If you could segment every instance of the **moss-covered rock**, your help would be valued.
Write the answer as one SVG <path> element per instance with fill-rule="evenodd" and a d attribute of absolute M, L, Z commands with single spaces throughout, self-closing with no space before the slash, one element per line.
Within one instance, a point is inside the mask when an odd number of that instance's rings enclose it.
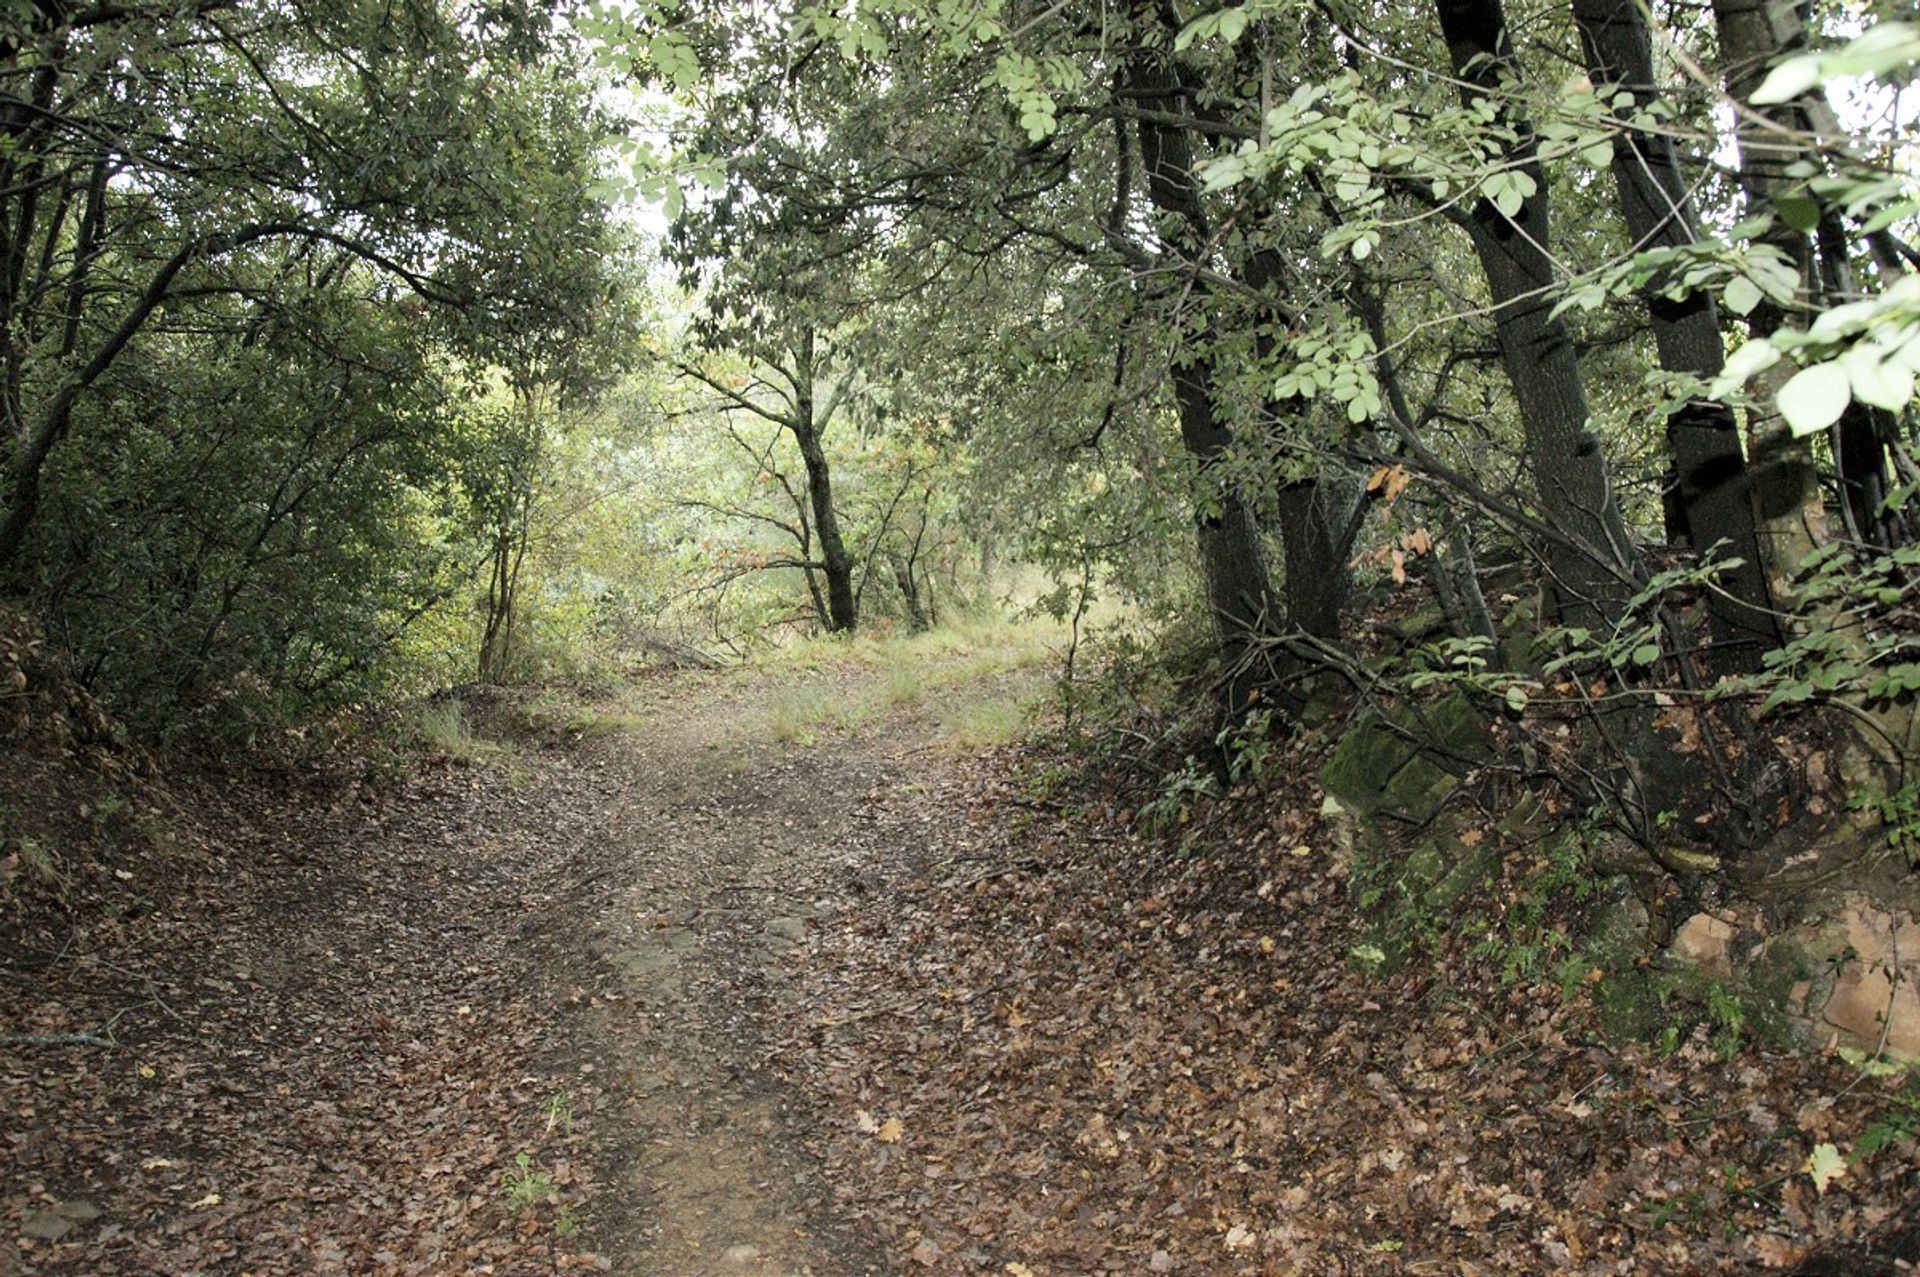
<path fill-rule="evenodd" d="M 1398 706 L 1386 714 L 1371 714 L 1343 738 L 1321 771 L 1321 785 L 1351 811 L 1364 818 L 1386 815 L 1421 826 L 1431 821 L 1458 786 L 1460 776 L 1489 757 L 1490 745 L 1484 723 L 1465 696 L 1458 693 L 1431 704 Z"/>

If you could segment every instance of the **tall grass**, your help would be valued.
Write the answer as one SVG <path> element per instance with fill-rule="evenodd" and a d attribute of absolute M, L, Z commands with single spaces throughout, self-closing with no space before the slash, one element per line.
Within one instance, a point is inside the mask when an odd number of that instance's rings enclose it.
<path fill-rule="evenodd" d="M 424 703 L 411 713 L 406 721 L 407 731 L 420 747 L 468 763 L 485 761 L 507 752 L 506 745 L 476 735 L 459 700 L 448 697 Z"/>

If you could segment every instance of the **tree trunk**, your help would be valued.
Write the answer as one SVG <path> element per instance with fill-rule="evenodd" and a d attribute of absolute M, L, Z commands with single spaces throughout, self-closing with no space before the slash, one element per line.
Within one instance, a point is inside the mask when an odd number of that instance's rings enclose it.
<path fill-rule="evenodd" d="M 1550 315 L 1558 282 L 1551 257 L 1548 188 L 1529 123 L 1510 107 L 1502 107 L 1499 118 L 1515 137 L 1500 157 L 1503 169 L 1531 178 L 1534 188 L 1511 218 L 1482 197 L 1465 221 L 1489 288 L 1499 344 L 1521 415 L 1528 462 L 1543 513 L 1577 548 L 1551 546 L 1543 549 L 1561 617 L 1571 623 L 1604 630 L 1631 591 L 1636 560 L 1597 439 L 1588 430 L 1589 411 L 1576 354 L 1565 324 Z M 1435 0 L 1454 74 L 1466 83 L 1461 95 L 1469 102 L 1486 95 L 1500 101 L 1501 79 L 1510 62 L 1509 40 L 1500 0 Z"/>
<path fill-rule="evenodd" d="M 1852 399 L 1834 428 L 1834 463 L 1841 508 L 1851 538 L 1883 548 L 1906 542 L 1910 533 L 1901 510 L 1886 508 L 1891 485 L 1888 449 L 1898 444 L 1898 423 L 1892 413 Z M 1849 237 L 1838 211 L 1822 210 L 1815 241 L 1822 302 L 1838 306 L 1861 298 L 1849 253 Z"/>
<path fill-rule="evenodd" d="M 1813 273 L 1811 245 L 1807 235 L 1789 225 L 1775 203 L 1797 184 L 1785 170 L 1808 153 L 1809 143 L 1800 141 L 1812 123 L 1808 99 L 1758 108 L 1747 102 L 1776 58 L 1805 45 L 1805 28 L 1794 0 L 1713 0 L 1727 92 L 1743 105 L 1736 122 L 1740 179 L 1750 216 L 1770 215 L 1771 225 L 1760 241 L 1778 250 L 1796 267 L 1810 292 Z M 1775 407 L 1775 395 L 1794 370 L 1785 361 L 1755 379 L 1748 429 L 1748 444 L 1759 536 L 1775 591 L 1780 592 L 1825 534 L 1823 505 L 1810 440 L 1796 439 Z M 1769 300 L 1763 300 L 1747 319 L 1754 335 L 1766 337 L 1784 324 L 1784 312 Z"/>
<path fill-rule="evenodd" d="M 1197 464 L 1202 491 L 1195 520 L 1200 563 L 1208 605 L 1224 664 L 1230 672 L 1224 707 L 1230 717 L 1244 713 L 1260 680 L 1253 673 L 1259 637 L 1273 628 L 1271 584 L 1254 513 L 1233 479 L 1220 472 L 1234 436 L 1218 412 L 1208 360 L 1203 352 L 1193 352 L 1171 372 L 1183 447 Z M 1139 150 L 1151 202 L 1162 215 L 1162 234 L 1176 253 L 1188 263 L 1199 263 L 1211 238 L 1194 175 L 1191 137 L 1185 128 L 1143 119 L 1138 124 Z M 1143 96 L 1179 97 L 1180 88 L 1170 66 L 1149 50 L 1135 52 L 1128 75 L 1130 89 Z M 1208 288 L 1202 279 L 1192 284 L 1192 304 L 1204 314 Z"/>
<path fill-rule="evenodd" d="M 808 497 L 826 585 L 828 629 L 833 632 L 851 633 L 857 625 L 853 562 L 841 534 L 834 505 L 829 464 L 822 446 L 822 434 L 828 422 L 816 419 L 815 386 L 815 336 L 811 327 L 803 331 L 795 346 L 796 371 L 794 412 L 788 422 L 797 444 L 806 470 Z"/>
<path fill-rule="evenodd" d="M 1338 641 L 1350 582 L 1346 545 L 1341 542 L 1340 526 L 1346 522 L 1334 508 L 1337 503 L 1322 480 L 1303 480 L 1283 485 L 1276 496 L 1285 561 L 1284 592 L 1287 627 L 1330 643 Z"/>
<path fill-rule="evenodd" d="M 1742 561 L 1720 573 L 1721 593 L 1709 594 L 1710 667 L 1723 674 L 1758 671 L 1761 655 L 1781 642 L 1754 517 L 1751 483 L 1732 409 L 1722 403 L 1695 399 L 1667 420 L 1671 465 L 1668 542 L 1705 549 L 1719 545 L 1722 558 Z M 1690 196 L 1670 139 L 1663 133 L 1626 130 L 1614 137 L 1612 166 L 1623 216 L 1635 251 L 1693 244 L 1696 234 Z M 1656 97 L 1649 30 L 1640 0 L 1572 0 L 1593 84 L 1622 86 L 1643 107 Z M 1676 302 L 1649 291 L 1645 300 L 1662 369 L 1710 379 L 1722 372 L 1725 352 L 1713 295 L 1698 289 Z"/>
<path fill-rule="evenodd" d="M 1282 541 L 1285 570 L 1283 592 L 1286 627 L 1329 643 L 1338 643 L 1351 582 L 1349 560 L 1351 499 L 1358 486 L 1324 474 L 1282 483 L 1276 494 L 1277 519 Z M 1251 288 L 1275 299 L 1255 333 L 1255 350 L 1263 362 L 1273 359 L 1279 345 L 1276 333 L 1293 322 L 1279 303 L 1285 284 L 1284 264 L 1278 252 L 1263 248 L 1252 255 L 1242 277 Z M 1300 422 L 1300 404 L 1270 401 L 1265 404 L 1265 428 L 1278 433 L 1288 421 Z"/>

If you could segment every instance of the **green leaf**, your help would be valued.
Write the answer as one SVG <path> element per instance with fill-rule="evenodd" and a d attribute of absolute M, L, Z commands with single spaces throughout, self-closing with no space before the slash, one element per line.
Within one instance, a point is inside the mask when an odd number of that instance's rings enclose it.
<path fill-rule="evenodd" d="M 1839 419 L 1853 396 L 1847 371 L 1839 363 L 1830 361 L 1802 369 L 1782 387 L 1777 397 L 1777 404 L 1794 437 L 1802 437 L 1826 429 Z"/>
<path fill-rule="evenodd" d="M 1765 298 L 1759 286 L 1745 276 L 1735 276 L 1726 286 L 1723 296 L 1728 310 L 1737 315 L 1746 316 Z"/>
<path fill-rule="evenodd" d="M 1774 198 L 1774 206 L 1784 221 L 1795 230 L 1805 233 L 1813 231 L 1819 222 L 1820 210 L 1818 202 L 1806 194 L 1784 194 Z"/>
<path fill-rule="evenodd" d="M 1646 643 L 1638 646 L 1632 651 L 1631 658 L 1634 664 L 1641 666 L 1649 666 L 1653 664 L 1659 659 L 1661 652 L 1658 643 Z"/>
<path fill-rule="evenodd" d="M 1752 105 L 1771 105 L 1788 101 L 1808 91 L 1822 80 L 1821 58 L 1818 54 L 1795 57 L 1774 68 L 1748 99 Z"/>
<path fill-rule="evenodd" d="M 1838 50 L 1802 55 L 1783 62 L 1772 71 L 1748 99 L 1755 105 L 1769 105 L 1785 102 L 1837 77 L 1870 75 L 1881 76 L 1920 61 L 1920 30 L 1902 22 L 1882 22 Z"/>
<path fill-rule="evenodd" d="M 1920 201 L 1910 200 L 1902 200 L 1878 211 L 1861 226 L 1861 233 L 1871 235 L 1887 228 L 1895 223 L 1920 213 Z"/>
<path fill-rule="evenodd" d="M 1483 192 L 1501 214 L 1509 218 L 1514 218 L 1521 212 L 1526 199 L 1536 192 L 1537 184 L 1531 176 L 1523 172 L 1509 171 L 1494 174 L 1488 177 L 1483 184 Z"/>
<path fill-rule="evenodd" d="M 1886 360 L 1884 351 L 1874 345 L 1863 343 L 1854 346 L 1842 353 L 1837 362 L 1845 369 L 1853 397 L 1865 403 L 1896 413 L 1902 411 L 1913 397 L 1915 379 L 1914 372 Z"/>
<path fill-rule="evenodd" d="M 1752 377 L 1778 363 L 1782 357 L 1778 348 L 1763 337 L 1747 341 L 1729 356 L 1721 375 L 1713 384 L 1710 392 L 1717 397 L 1723 397 L 1743 385 Z"/>

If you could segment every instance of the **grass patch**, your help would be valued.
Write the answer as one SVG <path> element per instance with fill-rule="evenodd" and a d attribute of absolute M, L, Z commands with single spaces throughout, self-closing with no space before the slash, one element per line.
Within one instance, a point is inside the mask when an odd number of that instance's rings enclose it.
<path fill-rule="evenodd" d="M 907 663 L 896 663 L 887 665 L 884 692 L 887 703 L 894 707 L 904 707 L 918 704 L 925 695 L 926 683 L 921 667 L 917 664 Z"/>
<path fill-rule="evenodd" d="M 985 748 L 1021 738 L 1029 725 L 1032 678 L 1018 679 L 1019 688 L 982 686 L 1055 661 L 1065 631 L 1051 621 L 961 620 L 921 634 L 867 633 L 796 641 L 761 659 L 760 669 L 773 673 L 758 720 L 739 734 L 807 748 L 831 731 L 853 732 L 899 711 L 915 712 L 933 719 L 958 748 Z"/>
<path fill-rule="evenodd" d="M 954 747 L 965 750 L 976 750 L 1007 745 L 1019 740 L 1025 735 L 1032 718 L 1031 708 L 1025 701 L 983 698 L 964 702 L 942 717 L 940 725 Z"/>
<path fill-rule="evenodd" d="M 499 742 L 482 738 L 475 733 L 462 705 L 456 699 L 446 698 L 421 705 L 407 720 L 408 733 L 423 749 L 450 757 L 469 764 L 490 760 L 507 752 L 507 747 Z"/>
<path fill-rule="evenodd" d="M 571 717 L 564 730 L 571 738 L 583 741 L 639 732 L 647 726 L 647 718 L 641 714 L 621 712 L 604 712 L 592 709 L 585 709 Z"/>
<path fill-rule="evenodd" d="M 772 690 L 767 707 L 767 731 L 776 741 L 787 745 L 810 746 L 816 742 L 822 729 L 833 723 L 837 715 L 838 699 L 832 689 L 818 684 L 787 680 Z"/>

